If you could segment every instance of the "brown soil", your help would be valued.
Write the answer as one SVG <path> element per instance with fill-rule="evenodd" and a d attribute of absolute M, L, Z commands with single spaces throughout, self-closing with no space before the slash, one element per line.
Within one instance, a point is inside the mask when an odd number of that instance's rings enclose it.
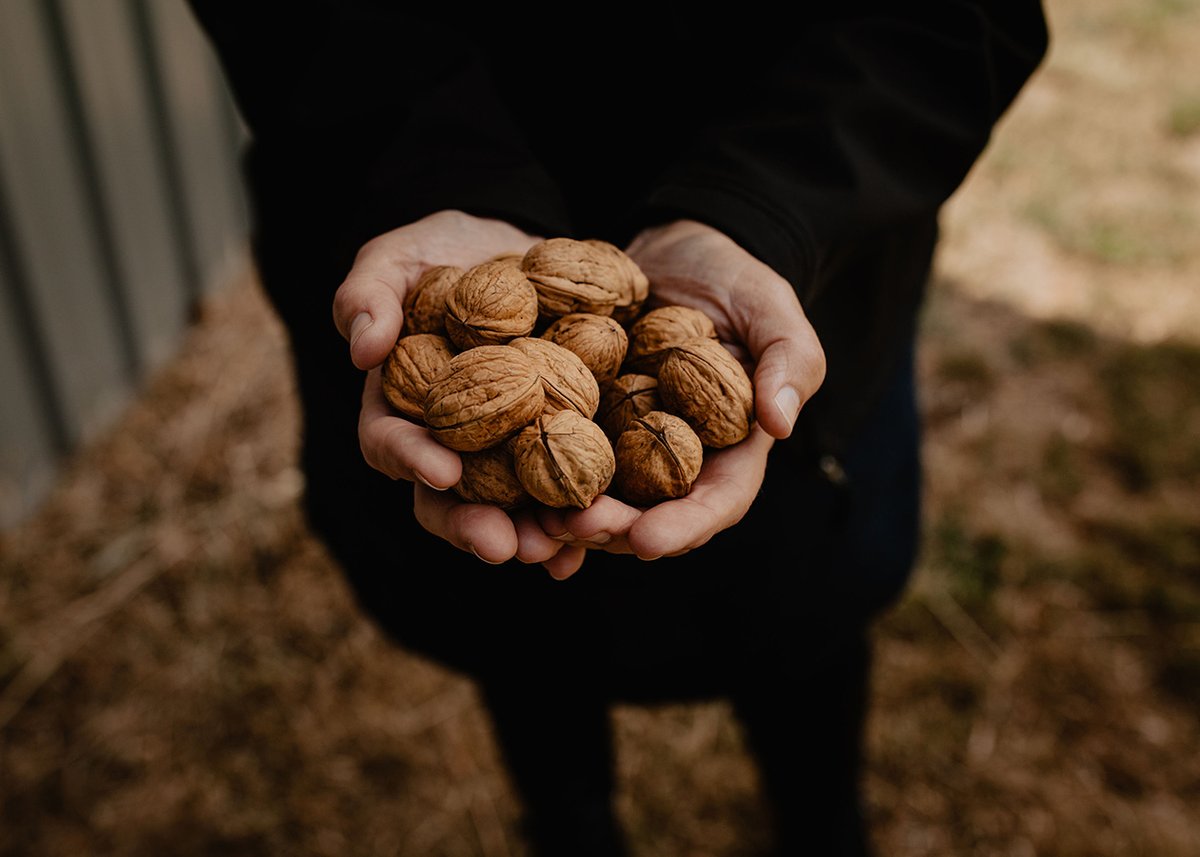
<path fill-rule="evenodd" d="M 920 364 L 927 487 L 924 553 L 911 589 L 879 625 L 866 787 L 873 833 L 882 855 L 1192 856 L 1200 853 L 1200 333 L 1200 83 L 1200 5 L 1190 0 L 1052 0 L 1053 55 L 999 129 L 993 145 L 945 213 L 946 238 L 924 324 Z M 388 644 L 356 611 L 335 565 L 305 530 L 297 510 L 296 414 L 281 331 L 250 279 L 215 296 L 175 360 L 108 436 L 79 453 L 45 507 L 0 541 L 0 855 L 522 855 L 517 808 L 471 684 Z M 716 704 L 617 711 L 621 811 L 638 855 L 751 855 L 765 843 L 754 775 L 727 708 Z"/>

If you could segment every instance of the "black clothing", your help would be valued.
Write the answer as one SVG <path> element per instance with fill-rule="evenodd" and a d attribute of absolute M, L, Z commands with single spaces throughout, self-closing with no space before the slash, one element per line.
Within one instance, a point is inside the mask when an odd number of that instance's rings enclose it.
<path fill-rule="evenodd" d="M 917 544 L 919 464 L 912 354 L 915 326 L 936 243 L 938 212 L 985 147 L 994 125 L 1043 58 L 1048 40 L 1040 4 L 1031 0 L 948 0 L 913 3 L 802 3 L 787 20 L 701 16 L 616 20 L 588 9 L 583 27 L 544 12 L 532 20 L 510 9 L 416 13 L 388 2 L 297 2 L 285 8 L 223 0 L 192 0 L 193 7 L 216 47 L 253 138 L 246 165 L 257 224 L 253 244 L 263 281 L 291 336 L 305 423 L 303 457 L 310 519 L 341 561 L 365 608 L 399 641 L 478 678 L 496 705 L 497 723 L 519 723 L 510 689 L 577 675 L 594 699 L 665 700 L 736 694 L 757 739 L 785 745 L 786 723 L 759 716 L 799 683 L 817 699 L 841 676 L 850 724 L 860 722 L 866 659 L 855 656 L 870 620 L 902 591 Z M 333 296 L 365 240 L 444 208 L 500 218 L 536 234 L 603 238 L 622 246 L 643 227 L 679 218 L 697 219 L 723 231 L 793 284 L 827 354 L 827 381 L 803 410 L 792 438 L 775 444 L 760 495 L 741 522 L 686 556 L 647 563 L 597 552 L 567 582 L 552 581 L 540 567 L 485 565 L 426 534 L 411 517 L 412 493 L 363 463 L 356 433 L 362 381 L 330 319 Z M 517 766 L 522 792 L 536 804 L 540 768 Z M 809 781 L 844 778 L 855 767 L 830 760 Z M 780 800 L 798 800 L 771 771 L 763 773 Z M 505 747 L 526 746 L 529 737 L 507 730 L 500 738 Z"/>

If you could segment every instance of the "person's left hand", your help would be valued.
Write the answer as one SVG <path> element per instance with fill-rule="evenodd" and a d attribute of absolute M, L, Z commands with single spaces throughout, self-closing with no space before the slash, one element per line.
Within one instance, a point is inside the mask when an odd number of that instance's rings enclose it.
<path fill-rule="evenodd" d="M 775 440 L 789 437 L 801 407 L 822 384 L 825 374 L 825 354 L 791 284 L 718 230 L 697 222 L 683 220 L 644 230 L 626 250 L 649 277 L 653 304 L 680 304 L 700 308 L 714 321 L 720 340 L 746 365 L 754 384 L 756 422 L 748 439 L 722 450 L 706 449 L 702 470 L 687 497 L 640 509 L 603 494 L 587 509 L 576 511 L 542 509 L 539 514 L 541 529 L 569 544 L 652 559 L 682 554 L 702 545 L 719 532 L 737 523 L 750 508 L 764 477 L 769 452 Z M 550 573 L 563 577 L 573 574 L 577 566 Z"/>

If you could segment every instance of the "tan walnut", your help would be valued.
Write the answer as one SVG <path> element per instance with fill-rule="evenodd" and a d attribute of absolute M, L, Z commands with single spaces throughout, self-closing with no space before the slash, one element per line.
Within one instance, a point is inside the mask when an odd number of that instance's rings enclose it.
<path fill-rule="evenodd" d="M 612 383 L 605 387 L 594 419 L 601 425 L 606 434 L 614 443 L 633 420 L 655 410 L 662 410 L 657 390 L 658 381 L 654 376 L 635 373 L 627 373 L 618 376 Z"/>
<path fill-rule="evenodd" d="M 667 350 L 675 346 L 697 338 L 712 338 L 715 342 L 717 335 L 714 323 L 708 315 L 696 308 L 679 305 L 667 305 L 650 309 L 637 318 L 629 327 L 629 343 L 625 364 L 625 370 L 647 374 L 656 374 L 660 363 Z"/>
<path fill-rule="evenodd" d="M 703 460 L 703 446 L 695 431 L 681 418 L 663 411 L 654 411 L 633 420 L 628 428 L 619 436 L 615 449 L 616 465 L 613 488 L 624 499 L 633 505 L 644 506 L 688 495 L 700 471 Z"/>
<path fill-rule="evenodd" d="M 540 414 L 545 402 L 541 377 L 538 368 L 530 358 L 520 351 L 507 345 L 483 345 L 456 354 L 431 385 L 424 404 L 424 420 L 434 437 L 445 446 L 461 452 L 479 451 L 505 440 Z"/>
<path fill-rule="evenodd" d="M 599 403 L 600 392 L 596 378 L 580 357 L 567 348 L 549 340 L 533 337 L 519 337 L 510 341 L 508 345 L 521 351 L 529 357 L 537 367 L 543 382 L 545 401 L 544 409 L 548 412 L 568 408 L 574 409 L 587 418 L 593 418 Z"/>
<path fill-rule="evenodd" d="M 632 322 L 639 314 L 649 294 L 650 286 L 648 278 L 634 260 L 622 250 L 609 242 L 598 239 L 585 239 L 585 243 L 590 244 L 610 256 L 622 274 L 621 287 L 621 294 L 613 308 L 612 316 L 622 325 Z"/>
<path fill-rule="evenodd" d="M 511 442 L 518 477 L 528 492 L 541 503 L 556 508 L 587 508 L 610 484 L 615 471 L 615 454 L 611 443 L 597 424 L 573 410 L 568 409 L 540 416 L 516 435 Z"/>
<path fill-rule="evenodd" d="M 609 253 L 584 241 L 565 237 L 557 237 L 541 241 L 528 249 L 521 263 L 522 270 L 533 284 L 537 293 L 540 317 L 546 322 L 574 312 L 586 312 L 609 316 L 625 291 L 623 284 L 627 278 L 621 267 Z"/>
<path fill-rule="evenodd" d="M 445 319 L 446 298 L 465 272 L 462 268 L 451 265 L 438 265 L 424 271 L 406 294 L 403 302 L 404 330 L 408 334 L 427 333 L 446 334 Z"/>
<path fill-rule="evenodd" d="M 754 417 L 753 385 L 743 366 L 718 340 L 701 337 L 668 349 L 660 365 L 658 375 L 658 390 L 664 409 L 681 417 L 694 429 L 706 447 L 723 448 L 741 441 L 750 433 Z"/>
<path fill-rule="evenodd" d="M 476 452 L 465 452 L 461 454 L 462 476 L 453 488 L 460 498 L 468 502 L 493 505 L 506 510 L 515 509 L 533 500 L 517 477 L 512 452 L 507 443 L 502 443 Z"/>
<path fill-rule="evenodd" d="M 460 350 L 465 350 L 481 345 L 505 344 L 513 338 L 531 334 L 538 319 L 538 297 L 533 285 L 516 266 L 503 260 L 492 260 L 468 269 L 447 295 L 445 321 L 447 336 Z"/>
<path fill-rule="evenodd" d="M 628 336 L 626 330 L 615 318 L 591 313 L 572 313 L 554 320 L 542 333 L 541 337 L 569 349 L 580 357 L 602 387 L 615 378 L 624 360 L 628 345 Z"/>
<path fill-rule="evenodd" d="M 381 367 L 381 381 L 384 395 L 390 405 L 398 411 L 411 418 L 424 420 L 424 401 L 432 382 L 445 368 L 456 353 L 450 341 L 443 336 L 433 333 L 419 333 L 401 336 Z"/>

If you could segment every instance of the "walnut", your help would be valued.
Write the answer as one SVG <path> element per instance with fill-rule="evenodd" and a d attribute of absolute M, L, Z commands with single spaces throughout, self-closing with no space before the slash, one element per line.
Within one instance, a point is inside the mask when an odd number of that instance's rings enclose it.
<path fill-rule="evenodd" d="M 629 330 L 629 345 L 626 356 L 626 371 L 650 374 L 656 374 L 661 360 L 667 349 L 692 339 L 704 337 L 716 340 L 717 335 L 713 321 L 703 312 L 695 308 L 679 305 L 666 305 L 649 310 L 632 323 Z"/>
<path fill-rule="evenodd" d="M 545 239 L 528 249 L 520 266 L 536 289 L 541 319 L 548 321 L 575 312 L 586 312 L 609 316 L 625 291 L 624 283 L 627 278 L 621 267 L 606 251 L 580 240 L 563 237 Z"/>
<path fill-rule="evenodd" d="M 624 360 L 628 344 L 628 334 L 616 318 L 590 313 L 572 313 L 555 320 L 542 332 L 541 337 L 565 347 L 578 355 L 591 371 L 602 387 L 615 378 Z"/>
<path fill-rule="evenodd" d="M 658 374 L 658 392 L 665 409 L 681 417 L 692 426 L 706 447 L 721 448 L 739 442 L 749 434 L 754 418 L 753 384 L 741 363 L 716 339 L 700 337 L 668 349 L 661 362 Z"/>
<path fill-rule="evenodd" d="M 626 373 L 619 376 L 604 389 L 597 412 L 594 418 L 614 443 L 633 420 L 655 410 L 661 410 L 661 405 L 657 390 L 657 379 L 653 376 L 634 373 Z"/>
<path fill-rule="evenodd" d="M 493 260 L 474 266 L 466 271 L 446 297 L 446 315 L 445 320 L 447 335 L 456 346 L 464 351 L 476 346 L 503 344 L 516 337 L 531 334 L 538 317 L 538 297 L 533 284 L 512 264 L 503 260 Z"/>
<path fill-rule="evenodd" d="M 452 344 L 443 336 L 431 332 L 401 336 L 381 367 L 381 379 L 384 396 L 392 407 L 409 417 L 416 419 L 424 419 L 424 401 L 432 382 L 444 369 L 455 354 Z"/>
<path fill-rule="evenodd" d="M 579 356 L 565 347 L 546 339 L 530 337 L 520 337 L 509 341 L 509 346 L 522 351 L 536 364 L 544 386 L 545 410 L 549 412 L 566 408 L 572 408 L 588 418 L 593 417 L 599 404 L 599 388 L 595 377 Z"/>
<path fill-rule="evenodd" d="M 520 431 L 512 440 L 516 472 L 522 484 L 537 501 L 556 508 L 586 508 L 609 486 L 615 471 L 615 455 L 612 445 L 599 426 L 574 410 L 568 409 L 540 416 L 531 424 Z"/>
<path fill-rule="evenodd" d="M 453 357 L 431 385 L 424 404 L 424 420 L 435 438 L 445 446 L 461 452 L 478 451 L 501 442 L 526 425 L 543 411 L 545 400 L 542 381 L 537 367 L 531 359 L 519 350 L 506 345 L 483 345 L 462 352 Z"/>
<path fill-rule="evenodd" d="M 623 275 L 621 280 L 622 292 L 614 307 L 612 315 L 622 326 L 631 322 L 638 316 L 649 294 L 650 287 L 648 278 L 635 261 L 622 250 L 609 242 L 598 239 L 585 239 L 585 243 L 596 247 L 610 256 Z"/>
<path fill-rule="evenodd" d="M 703 446 L 695 431 L 681 418 L 663 411 L 653 411 L 632 421 L 629 428 L 620 435 L 615 448 L 616 466 L 614 487 L 621 497 L 633 505 L 648 506 L 664 500 L 687 496 L 700 471 L 703 459 Z"/>
<path fill-rule="evenodd" d="M 428 333 L 446 335 L 445 318 L 446 297 L 465 272 L 462 268 L 451 265 L 439 265 L 427 269 L 407 292 L 403 301 L 404 331 L 409 334 Z"/>
<path fill-rule="evenodd" d="M 521 484 L 516 475 L 513 456 L 508 444 L 502 443 L 480 451 L 462 453 L 462 477 L 454 487 L 455 492 L 466 502 L 488 504 L 508 510 L 515 509 L 531 501 L 531 496 Z"/>

